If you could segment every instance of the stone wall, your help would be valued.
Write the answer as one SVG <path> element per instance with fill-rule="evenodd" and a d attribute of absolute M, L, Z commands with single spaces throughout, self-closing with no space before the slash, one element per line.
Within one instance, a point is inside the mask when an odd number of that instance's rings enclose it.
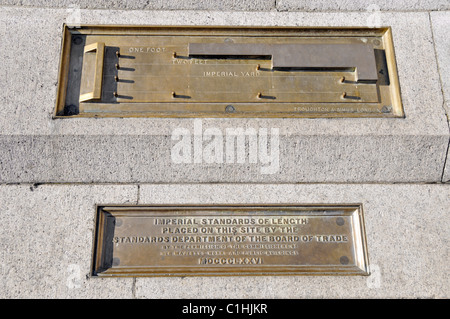
<path fill-rule="evenodd" d="M 449 126 L 450 22 L 449 1 L 296 1 L 292 0 L 200 1 L 79 1 L 0 0 L 0 117 L 0 298 L 336 298 L 419 298 L 449 298 L 448 252 L 450 201 Z M 307 26 L 392 26 L 405 119 L 201 119 L 203 129 L 233 127 L 278 128 L 280 133 L 279 169 L 271 174 L 261 174 L 261 164 L 175 164 L 169 158 L 174 142 L 170 136 L 177 127 L 193 128 L 194 119 L 110 118 L 52 119 L 56 95 L 63 23 L 97 24 Z M 371 276 L 315 276 L 108 278 L 90 278 L 95 204 L 150 204 L 329 203 L 362 203 L 364 208 Z"/>

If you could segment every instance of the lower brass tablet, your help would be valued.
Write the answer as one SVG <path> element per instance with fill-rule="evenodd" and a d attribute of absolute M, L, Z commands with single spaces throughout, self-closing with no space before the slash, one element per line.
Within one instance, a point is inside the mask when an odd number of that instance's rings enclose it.
<path fill-rule="evenodd" d="M 362 205 L 290 205 L 284 206 L 264 205 L 257 206 L 98 206 L 94 244 L 92 271 L 92 276 L 173 276 L 202 275 L 364 275 L 369 275 Z"/>

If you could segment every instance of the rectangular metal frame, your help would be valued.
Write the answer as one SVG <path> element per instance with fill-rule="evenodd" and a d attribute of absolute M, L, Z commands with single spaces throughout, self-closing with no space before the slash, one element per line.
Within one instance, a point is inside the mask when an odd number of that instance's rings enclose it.
<path fill-rule="evenodd" d="M 91 274 L 95 277 L 108 277 L 123 276 L 127 277 L 158 276 L 196 276 L 283 275 L 369 275 L 369 266 L 363 212 L 362 204 L 338 204 L 334 205 L 312 204 L 252 204 L 247 205 L 97 205 L 96 212 Z M 330 243 L 329 248 L 322 248 L 321 244 L 311 243 L 312 247 L 298 249 L 310 252 L 296 259 L 288 258 L 288 264 L 283 264 L 287 259 L 280 260 L 280 265 L 266 264 L 247 266 L 227 265 L 214 268 L 215 264 L 207 266 L 195 265 L 189 260 L 190 265 L 181 262 L 174 264 L 155 253 L 154 248 L 142 248 L 149 243 L 140 244 L 136 242 L 136 246 L 127 246 L 123 243 L 116 257 L 113 245 L 119 246 L 118 234 L 113 234 L 117 227 L 127 227 L 121 231 L 143 232 L 152 233 L 158 227 L 147 224 L 142 218 L 193 218 L 207 217 L 212 218 L 236 218 L 244 216 L 248 218 L 269 218 L 274 216 L 281 218 L 288 216 L 294 217 L 313 218 L 312 224 L 303 227 L 322 230 L 322 223 L 328 231 L 339 229 L 346 222 L 345 230 L 349 232 L 351 238 L 341 246 L 337 243 Z M 118 256 L 126 258 L 125 265 L 119 264 L 114 265 L 114 259 Z M 339 262 L 339 257 L 342 252 L 352 254 L 345 262 Z M 328 260 L 338 259 L 330 264 L 320 258 Z M 295 260 L 304 264 L 290 264 Z M 309 245 L 304 243 L 300 245 Z"/>
<path fill-rule="evenodd" d="M 372 28 L 354 27 L 286 27 L 188 26 L 143 26 L 83 25 L 79 27 L 71 27 L 64 24 L 57 97 L 54 118 L 93 117 L 173 117 L 183 118 L 190 117 L 210 117 L 233 118 L 263 117 L 270 118 L 289 117 L 293 118 L 348 117 L 371 117 L 400 118 L 404 117 L 397 72 L 391 27 Z M 128 103 L 123 101 L 115 104 L 99 103 L 95 101 L 85 103 L 80 108 L 80 112 L 74 115 L 65 113 L 65 106 L 69 69 L 69 65 L 72 42 L 72 36 L 77 34 L 82 35 L 112 35 L 116 36 L 131 35 L 199 36 L 210 35 L 237 37 L 331 37 L 379 37 L 385 52 L 385 61 L 389 74 L 390 83 L 384 90 L 390 97 L 389 105 L 372 103 L 370 108 L 365 107 L 364 103 L 349 101 L 353 103 L 283 103 L 264 99 L 261 103 L 242 103 L 231 100 L 222 102 L 206 103 L 195 103 L 182 100 L 172 103 Z"/>

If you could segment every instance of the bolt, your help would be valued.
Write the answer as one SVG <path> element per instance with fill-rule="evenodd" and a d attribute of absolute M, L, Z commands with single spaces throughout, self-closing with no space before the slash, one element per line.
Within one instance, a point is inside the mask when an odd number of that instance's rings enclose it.
<path fill-rule="evenodd" d="M 340 257 L 340 263 L 343 265 L 347 265 L 349 262 L 349 258 L 347 256 L 344 256 Z"/>
<path fill-rule="evenodd" d="M 225 112 L 229 113 L 233 113 L 235 110 L 234 106 L 230 105 L 227 105 L 225 111 Z"/>

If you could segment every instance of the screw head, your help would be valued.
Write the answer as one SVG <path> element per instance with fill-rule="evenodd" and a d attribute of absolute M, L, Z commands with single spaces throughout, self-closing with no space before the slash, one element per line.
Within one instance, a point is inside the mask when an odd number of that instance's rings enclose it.
<path fill-rule="evenodd" d="M 83 42 L 83 38 L 79 36 L 75 36 L 73 39 L 73 43 L 77 45 L 79 45 Z"/>
<path fill-rule="evenodd" d="M 390 106 L 383 106 L 381 110 L 382 113 L 390 113 L 392 111 L 392 107 Z"/>
<path fill-rule="evenodd" d="M 340 257 L 340 263 L 343 265 L 347 265 L 349 262 L 349 258 L 347 256 L 344 256 Z"/>
<path fill-rule="evenodd" d="M 236 112 L 235 111 L 235 109 L 233 105 L 227 105 L 225 109 L 225 112 L 230 113 Z"/>

